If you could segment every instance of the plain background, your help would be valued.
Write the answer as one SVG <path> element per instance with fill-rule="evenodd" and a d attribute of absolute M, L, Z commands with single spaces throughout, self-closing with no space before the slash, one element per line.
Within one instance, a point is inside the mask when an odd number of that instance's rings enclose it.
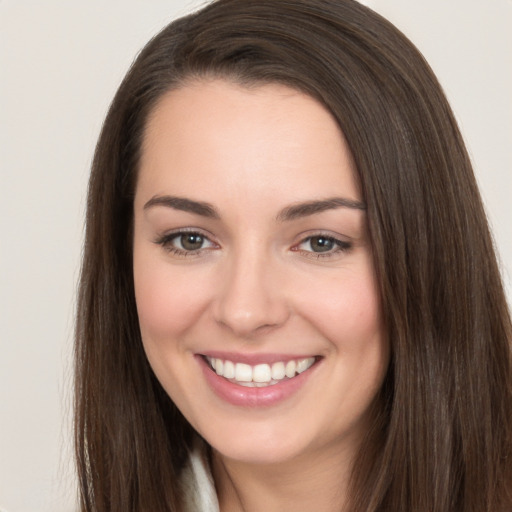
<path fill-rule="evenodd" d="M 204 2 L 189 0 L 58 1 L 0 0 L 0 447 L 0 507 L 9 512 L 70 512 L 76 509 L 70 434 L 71 366 L 74 296 L 79 269 L 86 184 L 92 152 L 108 105 L 122 77 L 137 52 L 149 38 L 173 18 Z M 512 295 L 512 151 L 512 0 L 370 0 L 363 2 L 393 21 L 424 53 L 440 79 L 460 123 L 471 154 L 503 264 L 503 271 L 509 299 Z"/>

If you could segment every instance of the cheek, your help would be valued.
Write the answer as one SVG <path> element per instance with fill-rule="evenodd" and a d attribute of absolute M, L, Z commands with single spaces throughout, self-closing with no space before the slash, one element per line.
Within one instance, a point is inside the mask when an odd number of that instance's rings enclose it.
<path fill-rule="evenodd" d="M 320 281 L 310 283 L 304 288 L 309 291 L 304 297 L 301 308 L 305 316 L 322 331 L 326 338 L 340 349 L 346 350 L 361 348 L 370 344 L 374 344 L 376 339 L 381 339 L 383 332 L 381 321 L 380 306 L 376 285 L 371 272 L 361 272 L 347 275 L 343 275 L 341 279 L 331 279 L 327 284 Z"/>
<path fill-rule="evenodd" d="M 204 279 L 199 278 L 179 269 L 173 268 L 165 261 L 147 261 L 143 258 L 134 257 L 134 275 L 135 295 L 141 331 L 144 340 L 150 339 L 157 341 L 163 338 L 178 337 L 194 324 L 205 310 L 209 295 L 207 286 Z"/>

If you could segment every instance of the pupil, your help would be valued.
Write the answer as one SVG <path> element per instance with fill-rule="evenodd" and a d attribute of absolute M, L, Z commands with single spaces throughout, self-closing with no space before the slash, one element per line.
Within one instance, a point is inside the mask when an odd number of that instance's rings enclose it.
<path fill-rule="evenodd" d="M 334 243 L 332 239 L 324 237 L 313 237 L 310 242 L 312 248 L 314 252 L 325 252 L 330 251 L 333 247 Z"/>
<path fill-rule="evenodd" d="M 196 250 L 201 248 L 203 241 L 203 237 L 197 234 L 186 234 L 181 236 L 181 244 L 184 249 L 189 250 Z"/>

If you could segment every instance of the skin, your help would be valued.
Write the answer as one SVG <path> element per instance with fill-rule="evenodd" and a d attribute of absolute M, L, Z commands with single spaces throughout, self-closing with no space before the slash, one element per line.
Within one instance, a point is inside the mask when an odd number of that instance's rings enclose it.
<path fill-rule="evenodd" d="M 381 385 L 388 365 L 388 344 L 384 336 L 364 209 L 340 206 L 283 220 L 283 211 L 296 204 L 337 197 L 361 202 L 354 163 L 341 131 L 328 111 L 312 98 L 287 87 L 273 84 L 248 88 L 222 80 L 192 82 L 163 96 L 147 123 L 134 205 L 134 274 L 136 298 L 144 349 L 158 380 L 189 421 L 213 448 L 213 471 L 222 511 L 341 510 L 351 463 L 368 426 L 368 409 Z M 197 354 L 219 349 L 236 354 L 270 354 L 311 355 L 319 358 L 302 386 L 288 398 L 268 407 L 244 407 L 230 404 L 215 394 L 205 379 Z M 216 218 L 158 202 L 165 195 L 209 203 L 216 210 Z M 176 232 L 186 228 L 203 236 L 199 251 L 184 251 Z M 333 242 L 326 252 L 318 252 L 320 235 L 340 240 L 344 248 Z"/>

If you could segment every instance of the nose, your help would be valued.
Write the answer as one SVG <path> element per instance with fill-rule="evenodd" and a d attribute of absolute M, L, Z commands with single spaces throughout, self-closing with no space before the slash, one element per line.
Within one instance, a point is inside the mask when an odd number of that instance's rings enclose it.
<path fill-rule="evenodd" d="M 282 284 L 282 274 L 267 255 L 245 254 L 237 257 L 226 263 L 227 268 L 215 300 L 214 311 L 215 320 L 238 337 L 250 338 L 280 327 L 286 322 L 290 314 L 290 310 Z"/>

